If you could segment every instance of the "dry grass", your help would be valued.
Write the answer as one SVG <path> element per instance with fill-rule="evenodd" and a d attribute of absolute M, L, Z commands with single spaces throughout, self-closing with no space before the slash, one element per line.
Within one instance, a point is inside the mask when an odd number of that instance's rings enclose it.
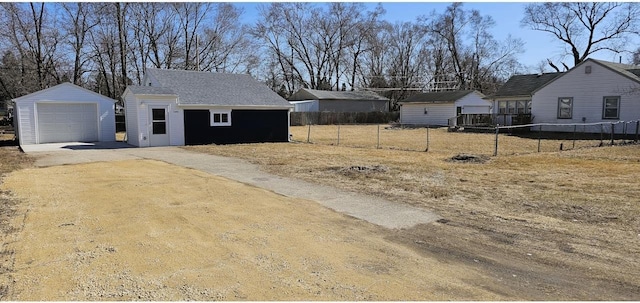
<path fill-rule="evenodd" d="M 33 163 L 34 159 L 21 152 L 17 146 L 7 146 L 5 147 L 0 147 L 0 177 L 9 172 L 22 168 L 30 166 Z"/>
<path fill-rule="evenodd" d="M 431 130 L 431 147 L 429 152 L 394 150 L 389 148 L 424 150 L 419 143 L 426 135 L 426 129 L 398 130 L 381 130 L 383 148 L 375 150 L 377 126 L 342 126 L 340 146 L 330 145 L 330 127 L 313 126 L 311 140 L 322 144 L 288 143 L 187 147 L 192 150 L 247 159 L 274 173 L 384 197 L 394 201 L 434 210 L 450 222 L 450 228 L 438 231 L 464 242 L 452 244 L 457 251 L 483 246 L 488 254 L 500 250 L 516 255 L 532 254 L 543 264 L 582 269 L 597 277 L 639 286 L 640 266 L 636 258 L 640 251 L 640 206 L 638 199 L 640 192 L 640 146 L 634 145 L 593 148 L 559 152 L 531 153 L 529 146 L 537 146 L 536 140 L 505 136 L 500 138 L 510 149 L 528 154 L 493 157 L 485 164 L 462 163 L 449 161 L 452 155 L 460 153 L 492 154 L 492 134 L 447 133 L 444 129 Z M 358 172 L 343 169 L 353 166 L 381 166 L 387 170 Z M 306 129 L 292 127 L 294 140 L 306 141 Z M 345 147 L 348 143 L 369 148 Z M 549 141 L 545 143 L 551 146 L 558 143 Z"/>
<path fill-rule="evenodd" d="M 116 141 L 124 141 L 126 133 L 127 132 L 117 132 L 116 135 Z"/>
<path fill-rule="evenodd" d="M 432 152 L 447 154 L 466 153 L 493 155 L 495 147 L 495 133 L 480 133 L 448 132 L 446 128 L 433 128 L 428 130 L 424 128 L 403 129 L 382 125 L 315 125 L 311 126 L 301 126 L 291 127 L 292 136 L 294 141 L 303 142 L 309 141 L 316 144 L 371 148 L 394 149 L 416 151 L 423 151 L 427 149 L 427 135 L 429 140 L 428 149 Z M 534 153 L 538 151 L 537 133 L 528 134 L 534 139 L 509 134 L 504 129 L 498 139 L 498 154 L 503 155 Z M 564 150 L 598 146 L 601 142 L 598 137 L 587 140 L 583 135 L 577 135 L 575 143 L 571 134 L 567 134 L 562 138 L 544 138 L 540 140 L 540 148 L 541 152 L 559 151 L 561 143 Z M 605 135 L 604 144 L 610 144 Z"/>

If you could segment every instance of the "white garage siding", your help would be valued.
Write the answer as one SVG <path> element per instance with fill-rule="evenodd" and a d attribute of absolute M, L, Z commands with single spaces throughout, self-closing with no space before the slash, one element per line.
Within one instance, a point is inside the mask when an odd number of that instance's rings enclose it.
<path fill-rule="evenodd" d="M 36 105 L 37 111 L 37 115 L 38 143 L 76 142 L 92 142 L 99 141 L 99 129 L 97 107 L 96 103 L 75 103 L 70 104 L 52 103 L 41 103 Z"/>
<path fill-rule="evenodd" d="M 462 114 L 491 114 L 491 102 L 487 100 L 482 99 L 482 96 L 475 92 L 473 92 L 461 98 L 455 102 L 455 107 L 462 107 Z"/>
<path fill-rule="evenodd" d="M 15 110 L 17 114 L 18 137 L 21 145 L 45 143 L 64 139 L 64 134 L 53 135 L 51 129 L 62 129 L 61 123 L 68 122 L 71 128 L 80 125 L 86 129 L 88 119 L 93 119 L 95 125 L 90 126 L 87 132 L 92 136 L 81 136 L 91 140 L 96 137 L 95 130 L 97 130 L 97 141 L 115 141 L 115 125 L 114 100 L 69 83 L 64 83 L 59 85 L 24 96 L 13 100 L 15 104 Z M 59 112 L 63 107 L 75 112 L 58 119 L 46 113 L 51 110 Z M 72 139 L 80 136 L 75 130 L 66 130 L 67 138 Z M 92 104 L 94 116 L 89 118 L 86 112 L 81 114 L 76 112 L 89 110 L 87 104 Z M 44 128 L 40 129 L 40 122 L 44 118 Z M 79 121 L 72 121 L 68 119 L 79 119 Z M 40 141 L 42 135 L 44 140 Z M 71 106 L 75 104 L 79 107 Z"/>
<path fill-rule="evenodd" d="M 134 94 L 126 92 L 123 95 L 125 111 L 126 135 L 126 143 L 136 146 L 140 146 L 139 130 L 138 121 L 138 110 L 139 104 L 137 103 L 137 99 Z"/>
<path fill-rule="evenodd" d="M 400 119 L 402 124 L 430 125 L 433 126 L 448 126 L 448 119 L 456 116 L 456 113 L 454 103 L 437 104 L 419 103 L 409 104 L 411 103 L 404 103 L 400 109 Z"/>

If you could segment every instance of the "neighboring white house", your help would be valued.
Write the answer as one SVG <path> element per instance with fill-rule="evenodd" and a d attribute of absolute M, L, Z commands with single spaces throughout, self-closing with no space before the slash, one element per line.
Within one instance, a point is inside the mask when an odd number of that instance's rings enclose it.
<path fill-rule="evenodd" d="M 401 124 L 429 125 L 434 126 L 446 126 L 450 125 L 450 118 L 455 124 L 457 119 L 451 119 L 463 114 L 491 114 L 491 102 L 483 99 L 484 95 L 479 92 L 472 90 L 464 90 L 466 91 L 432 92 L 418 94 L 398 102 L 400 105 L 400 120 Z"/>
<path fill-rule="evenodd" d="M 14 125 L 20 145 L 65 142 L 91 142 L 104 141 L 108 142 L 115 141 L 115 121 L 114 108 L 115 100 L 70 83 L 63 83 L 56 86 L 26 95 L 12 100 L 14 104 Z"/>
<path fill-rule="evenodd" d="M 527 121 L 526 125 L 531 122 L 531 109 L 533 92 L 562 74 L 558 72 L 556 73 L 545 73 L 535 74 L 515 75 L 509 78 L 507 82 L 499 88 L 497 92 L 490 96 L 484 98 L 492 102 L 494 122 L 496 124 L 502 125 L 522 124 L 523 120 Z"/>
<path fill-rule="evenodd" d="M 122 96 L 125 106 L 127 142 L 132 145 L 142 147 L 154 146 L 266 142 L 289 142 L 289 112 L 294 107 L 267 86 L 248 75 L 176 70 L 147 69 L 143 81 L 143 86 L 128 86 Z"/>
<path fill-rule="evenodd" d="M 627 121 L 640 119 L 640 66 L 627 65 L 592 59 L 588 59 L 533 91 L 532 98 L 531 112 L 534 123 L 579 123 L 612 122 L 620 120 Z M 546 131 L 572 131 L 565 127 L 555 128 L 545 126 Z M 631 124 L 627 132 L 635 132 L 635 124 Z M 623 133 L 623 127 L 615 128 L 616 133 Z"/>

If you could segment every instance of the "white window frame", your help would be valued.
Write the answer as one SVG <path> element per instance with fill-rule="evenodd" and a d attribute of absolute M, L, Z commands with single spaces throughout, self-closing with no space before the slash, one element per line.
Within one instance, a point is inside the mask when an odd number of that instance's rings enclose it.
<path fill-rule="evenodd" d="M 230 126 L 232 125 L 231 116 L 231 110 L 210 110 L 210 126 Z M 220 115 L 220 122 L 215 122 L 215 117 L 216 115 Z M 223 117 L 225 114 L 227 117 L 227 121 L 225 122 L 221 122 L 224 120 Z"/>
<path fill-rule="evenodd" d="M 602 119 L 619 119 L 620 113 L 620 103 L 621 99 L 620 96 L 606 96 L 604 97 L 603 98 L 603 104 Z M 615 109 L 616 109 L 616 113 L 615 117 L 610 116 L 606 116 L 606 111 L 608 108 L 606 107 L 607 101 L 607 99 L 614 99 L 616 100 L 616 104 Z M 612 109 L 614 108 L 609 108 Z"/>
<path fill-rule="evenodd" d="M 573 97 L 560 97 L 559 99 L 558 97 L 557 110 L 557 118 L 560 119 L 572 119 L 573 107 Z M 568 116 L 566 116 L 562 115 L 561 106 L 563 102 L 563 100 L 566 100 L 569 106 Z"/>

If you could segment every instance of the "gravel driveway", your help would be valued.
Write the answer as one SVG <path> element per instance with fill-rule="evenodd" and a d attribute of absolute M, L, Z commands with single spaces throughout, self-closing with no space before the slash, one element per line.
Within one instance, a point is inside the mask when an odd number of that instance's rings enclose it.
<path fill-rule="evenodd" d="M 239 159 L 205 154 L 188 151 L 178 147 L 133 148 L 120 142 L 113 144 L 92 145 L 80 144 L 58 144 L 44 145 L 22 148 L 29 154 L 37 157 L 36 166 L 44 167 L 68 164 L 139 159 L 148 159 L 157 160 L 197 170 L 266 189 L 288 197 L 305 199 L 315 201 L 334 210 L 362 220 L 388 228 L 410 228 L 418 224 L 424 224 L 436 221 L 440 218 L 433 213 L 417 208 L 391 202 L 382 198 L 369 196 L 325 186 L 308 183 L 303 181 L 275 176 L 261 171 L 258 166 Z"/>

